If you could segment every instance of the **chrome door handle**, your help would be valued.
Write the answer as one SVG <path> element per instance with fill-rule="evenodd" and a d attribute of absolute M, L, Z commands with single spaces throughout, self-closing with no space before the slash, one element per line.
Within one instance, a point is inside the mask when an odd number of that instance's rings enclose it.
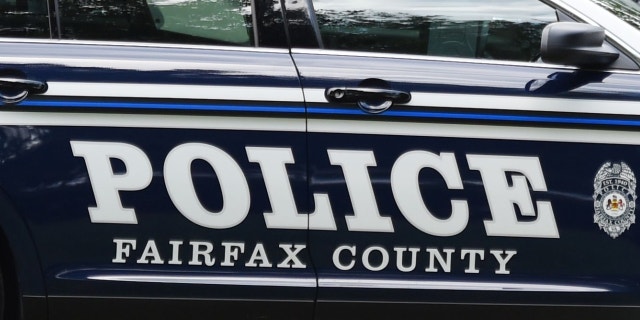
<path fill-rule="evenodd" d="M 47 84 L 44 82 L 32 80 L 6 77 L 0 77 L 0 100 L 4 103 L 9 104 L 13 104 L 23 101 L 29 94 L 40 94 L 46 92 L 48 88 Z M 1 91 L 7 89 L 11 90 L 14 93 L 8 94 Z"/>
<path fill-rule="evenodd" d="M 401 104 L 409 102 L 411 99 L 411 94 L 407 92 L 397 90 L 373 88 L 350 88 L 343 87 L 339 88 L 330 88 L 324 91 L 327 101 L 337 103 L 357 103 L 362 110 L 371 113 L 380 113 L 390 108 L 395 103 Z"/>

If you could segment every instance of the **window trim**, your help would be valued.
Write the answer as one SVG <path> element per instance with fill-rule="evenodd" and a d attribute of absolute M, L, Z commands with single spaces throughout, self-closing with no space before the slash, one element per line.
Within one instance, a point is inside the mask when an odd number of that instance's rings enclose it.
<path fill-rule="evenodd" d="M 66 45 L 82 45 L 103 46 L 126 47 L 151 48 L 186 49 L 187 50 L 205 50 L 228 51 L 239 51 L 265 53 L 276 53 L 289 54 L 289 48 L 241 46 L 232 46 L 201 44 L 179 44 L 173 43 L 151 42 L 119 41 L 93 40 L 56 39 L 50 39 L 42 38 L 38 39 L 30 38 L 20 38 L 0 37 L 0 43 L 26 43 L 43 44 Z"/>
<path fill-rule="evenodd" d="M 259 37 L 258 26 L 257 9 L 256 0 L 250 0 L 251 6 L 251 18 L 253 26 L 252 25 L 252 29 L 254 44 L 253 42 L 254 47 L 259 47 Z"/>
<path fill-rule="evenodd" d="M 310 22 L 314 35 L 319 46 L 319 48 L 323 49 L 325 48 L 320 29 L 316 14 L 314 5 L 313 4 L 313 0 L 305 0 L 307 5 L 306 7 L 308 11 L 309 22 Z"/>
<path fill-rule="evenodd" d="M 381 53 L 358 51 L 348 51 L 325 49 L 291 48 L 291 55 L 300 54 L 325 55 L 336 56 L 374 58 L 393 59 L 414 60 L 440 62 L 448 62 L 465 63 L 482 64 L 506 66 L 523 67 L 533 67 L 558 70 L 556 69 L 575 71 L 581 69 L 576 67 L 537 62 L 529 62 L 489 59 L 467 58 L 437 56 L 391 53 Z M 607 69 L 606 72 L 614 72 L 617 74 L 623 74 L 640 75 L 640 70 L 614 69 Z"/>

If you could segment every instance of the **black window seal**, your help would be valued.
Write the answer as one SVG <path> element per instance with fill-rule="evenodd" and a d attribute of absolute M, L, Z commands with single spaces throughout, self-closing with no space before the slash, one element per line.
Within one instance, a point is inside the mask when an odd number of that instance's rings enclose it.
<path fill-rule="evenodd" d="M 61 16 L 60 9 L 59 0 L 52 0 L 54 6 L 53 9 L 53 13 L 55 20 L 55 32 L 57 36 L 58 37 L 54 37 L 53 32 L 53 27 L 51 32 L 52 34 L 52 38 L 55 39 L 60 40 L 62 39 L 61 32 L 62 34 L 61 27 Z"/>
<path fill-rule="evenodd" d="M 53 19 L 55 19 L 52 12 L 53 12 L 51 6 L 51 0 L 47 0 L 46 4 L 47 6 L 47 14 L 49 30 L 49 38 L 52 39 L 53 39 L 54 36 L 53 35 L 54 32 L 53 27 Z"/>
<path fill-rule="evenodd" d="M 315 8 L 313 2 L 313 0 L 306 0 L 309 19 L 316 38 L 316 40 L 320 49 L 325 49 L 324 45 L 316 14 Z"/>
<path fill-rule="evenodd" d="M 252 23 L 252 29 L 254 40 L 254 47 L 259 47 L 259 34 L 258 27 L 259 27 L 258 23 L 258 19 L 257 15 L 258 11 L 257 9 L 256 0 L 251 0 Z"/>

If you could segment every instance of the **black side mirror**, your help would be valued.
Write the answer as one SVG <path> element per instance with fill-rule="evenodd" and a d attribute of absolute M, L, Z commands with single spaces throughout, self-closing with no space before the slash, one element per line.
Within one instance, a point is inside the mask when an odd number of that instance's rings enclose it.
<path fill-rule="evenodd" d="M 605 43 L 605 33 L 604 29 L 599 27 L 581 23 L 567 22 L 558 22 L 547 25 L 542 33 L 541 52 L 541 57 L 543 61 L 549 63 L 570 65 L 579 67 L 602 68 L 609 66 L 618 59 L 619 53 L 612 47 Z"/>

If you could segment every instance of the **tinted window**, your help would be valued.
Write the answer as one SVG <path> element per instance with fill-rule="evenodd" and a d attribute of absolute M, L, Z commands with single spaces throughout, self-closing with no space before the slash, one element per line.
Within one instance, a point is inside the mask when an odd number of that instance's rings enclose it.
<path fill-rule="evenodd" d="M 60 0 L 62 37 L 69 39 L 156 42 L 176 43 L 215 44 L 248 46 L 253 44 L 251 22 L 251 5 L 249 0 Z"/>
<path fill-rule="evenodd" d="M 536 60 L 538 56 L 542 29 L 549 23 L 558 21 L 555 10 L 536 0 L 402 0 L 391 1 L 385 0 L 314 0 L 314 6 L 324 48 L 332 49 L 415 54 L 427 55 L 526 61 Z"/>
<path fill-rule="evenodd" d="M 0 36 L 15 37 L 46 38 L 50 38 L 49 21 L 47 11 L 47 2 L 44 0 L 0 0 Z"/>

